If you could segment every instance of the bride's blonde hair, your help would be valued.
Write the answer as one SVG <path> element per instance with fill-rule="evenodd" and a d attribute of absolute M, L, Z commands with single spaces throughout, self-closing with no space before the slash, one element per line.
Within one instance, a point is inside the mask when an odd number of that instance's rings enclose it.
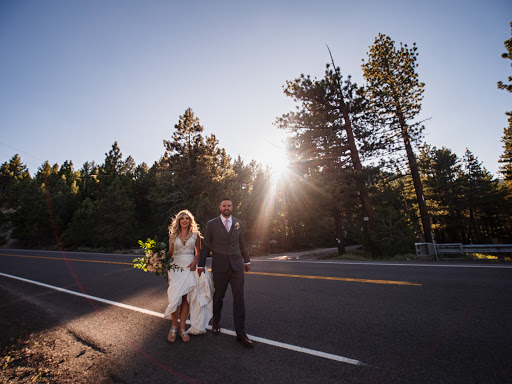
<path fill-rule="evenodd" d="M 199 225 L 197 224 L 193 215 L 189 210 L 182 210 L 175 215 L 172 222 L 169 226 L 169 233 L 170 241 L 172 244 L 180 234 L 180 219 L 186 215 L 189 216 L 190 220 L 189 231 L 187 237 L 188 238 L 194 233 L 198 233 L 199 236 L 201 236 L 199 229 Z"/>

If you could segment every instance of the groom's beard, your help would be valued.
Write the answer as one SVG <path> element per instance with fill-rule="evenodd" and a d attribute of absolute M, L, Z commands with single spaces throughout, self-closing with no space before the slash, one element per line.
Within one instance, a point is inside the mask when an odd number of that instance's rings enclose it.
<path fill-rule="evenodd" d="M 221 212 L 223 214 L 221 215 L 225 217 L 226 218 L 230 218 L 228 217 L 232 214 L 231 213 L 229 210 L 225 210 Z"/>

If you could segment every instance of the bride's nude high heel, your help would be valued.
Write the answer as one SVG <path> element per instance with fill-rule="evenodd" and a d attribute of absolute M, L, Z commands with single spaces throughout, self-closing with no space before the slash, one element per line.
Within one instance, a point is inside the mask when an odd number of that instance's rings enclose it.
<path fill-rule="evenodd" d="M 183 342 L 188 342 L 190 340 L 190 336 L 185 332 L 185 329 L 182 329 L 180 333 L 181 338 Z"/>
<path fill-rule="evenodd" d="M 171 326 L 170 333 L 169 331 L 168 337 L 168 341 L 172 343 L 176 341 L 177 333 L 178 329 L 178 325 L 174 326 Z"/>

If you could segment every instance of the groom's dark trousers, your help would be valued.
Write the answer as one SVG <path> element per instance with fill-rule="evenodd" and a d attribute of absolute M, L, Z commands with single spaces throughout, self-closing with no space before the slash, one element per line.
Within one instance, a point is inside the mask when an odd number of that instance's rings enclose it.
<path fill-rule="evenodd" d="M 244 263 L 250 262 L 244 237 L 242 233 L 242 222 L 232 216 L 232 224 L 229 233 L 226 229 L 220 218 L 216 217 L 208 222 L 200 256 L 198 267 L 205 267 L 206 258 L 211 252 L 212 258 L 212 269 L 214 285 L 213 306 L 213 322 L 218 323 L 220 322 L 224 296 L 229 283 L 233 296 L 233 312 L 236 335 L 245 335 L 245 314 L 244 291 Z"/>

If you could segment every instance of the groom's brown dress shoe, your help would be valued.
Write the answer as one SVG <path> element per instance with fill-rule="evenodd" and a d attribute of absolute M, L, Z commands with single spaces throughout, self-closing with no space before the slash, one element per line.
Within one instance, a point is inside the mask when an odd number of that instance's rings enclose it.
<path fill-rule="evenodd" d="M 220 329 L 220 325 L 218 323 L 214 322 L 212 325 L 212 331 L 215 335 L 219 335 L 221 333 Z"/>
<path fill-rule="evenodd" d="M 237 341 L 238 341 L 243 345 L 248 348 L 252 348 L 254 347 L 253 342 L 246 336 L 248 335 L 237 335 Z"/>

